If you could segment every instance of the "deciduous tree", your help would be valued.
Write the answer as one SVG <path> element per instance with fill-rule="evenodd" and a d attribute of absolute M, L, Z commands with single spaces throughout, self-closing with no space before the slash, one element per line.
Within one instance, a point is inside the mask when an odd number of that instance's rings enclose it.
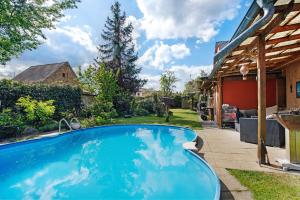
<path fill-rule="evenodd" d="M 50 29 L 54 28 L 56 23 L 64 16 L 63 11 L 72 8 L 76 8 L 76 3 L 81 0 L 1 0 L 0 7 L 0 64 L 4 64 L 8 61 L 14 56 L 18 56 L 19 55 L 26 50 L 32 50 L 36 48 L 41 44 L 42 40 L 46 38 L 43 32 L 44 29 Z"/>
<path fill-rule="evenodd" d="M 162 94 L 166 97 L 170 97 L 172 94 L 176 86 L 175 85 L 175 84 L 178 80 L 175 75 L 174 72 L 170 71 L 167 71 L 163 73 L 160 78 L 160 86 Z"/>

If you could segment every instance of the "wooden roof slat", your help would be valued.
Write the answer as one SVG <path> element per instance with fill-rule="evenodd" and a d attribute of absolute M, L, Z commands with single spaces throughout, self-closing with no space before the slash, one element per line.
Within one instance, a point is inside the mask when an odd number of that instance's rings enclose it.
<path fill-rule="evenodd" d="M 300 22 L 293 24 L 289 24 L 291 21 L 300 15 L 300 3 L 294 3 L 294 1 L 290 1 L 288 4 L 277 6 L 275 8 L 275 12 L 276 14 L 271 21 L 254 35 L 255 36 L 263 35 L 268 36 L 266 42 L 266 53 L 272 53 L 279 52 L 272 55 L 266 56 L 266 65 L 271 66 L 276 66 L 280 63 L 288 62 L 290 60 L 300 56 L 300 52 L 299 50 L 292 52 L 284 52 L 287 50 L 296 48 L 300 48 L 300 35 L 298 32 L 300 29 Z M 238 47 L 234 49 L 234 52 L 242 51 L 239 53 L 231 54 L 225 59 L 224 64 L 227 67 L 222 68 L 222 76 L 233 71 L 238 71 L 240 64 L 246 65 L 250 67 L 256 68 L 256 62 L 246 53 L 255 53 L 257 46 L 257 37 L 254 41 L 249 44 L 245 44 Z M 236 60 L 230 63 L 225 62 L 229 60 Z M 277 36 L 273 36 L 277 33 L 282 33 Z M 293 16 L 289 14 L 293 12 Z M 289 44 L 290 40 L 293 44 Z M 285 34 L 281 32 L 288 32 Z M 270 39 L 273 37 L 275 39 Z"/>
<path fill-rule="evenodd" d="M 280 13 L 284 11 L 287 7 L 289 5 L 278 5 L 280 6 L 276 6 L 275 9 L 275 13 Z M 294 5 L 292 11 L 300 11 L 300 3 L 294 3 Z"/>
<path fill-rule="evenodd" d="M 291 56 L 299 56 L 300 55 L 300 51 L 295 51 L 297 52 L 287 52 L 281 53 L 274 55 L 266 56 L 267 59 L 278 58 L 276 57 Z"/>
<path fill-rule="evenodd" d="M 266 43 L 267 45 L 272 44 L 277 44 L 283 42 L 294 40 L 296 40 L 300 39 L 300 34 L 296 34 L 298 35 L 290 35 L 285 37 L 273 39 L 268 40 Z"/>
<path fill-rule="evenodd" d="M 300 23 L 296 24 L 288 25 L 281 26 L 278 26 L 273 29 L 270 33 L 274 33 L 283 32 L 287 31 L 300 29 Z"/>
<path fill-rule="evenodd" d="M 291 49 L 300 47 L 300 43 L 295 43 L 297 44 L 294 44 L 283 46 L 270 48 L 266 50 L 266 53 L 279 51 Z"/>

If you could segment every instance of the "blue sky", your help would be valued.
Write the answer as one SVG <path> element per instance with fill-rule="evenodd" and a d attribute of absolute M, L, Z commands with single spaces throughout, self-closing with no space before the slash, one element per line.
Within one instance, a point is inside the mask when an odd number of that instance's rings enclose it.
<path fill-rule="evenodd" d="M 182 90 L 185 82 L 197 76 L 201 70 L 210 71 L 212 67 L 215 41 L 230 39 L 250 5 L 251 0 L 140 0 L 120 0 L 121 5 L 128 17 L 128 21 L 133 23 L 135 30 L 133 34 L 138 53 L 140 57 L 137 63 L 142 69 L 141 77 L 148 79 L 147 87 L 158 89 L 159 85 L 159 75 L 166 70 L 170 70 L 174 72 L 179 80 L 176 86 L 178 91 Z M 65 11 L 65 17 L 57 24 L 57 28 L 53 30 L 44 30 L 47 38 L 41 46 L 36 50 L 25 52 L 19 57 L 15 58 L 4 67 L 0 67 L 0 77 L 12 77 L 28 67 L 33 65 L 69 61 L 76 72 L 78 64 L 85 67 L 92 63 L 97 54 L 96 46 L 101 42 L 100 34 L 104 25 L 107 16 L 110 15 L 110 6 L 115 2 L 112 0 L 82 0 L 77 9 Z"/>

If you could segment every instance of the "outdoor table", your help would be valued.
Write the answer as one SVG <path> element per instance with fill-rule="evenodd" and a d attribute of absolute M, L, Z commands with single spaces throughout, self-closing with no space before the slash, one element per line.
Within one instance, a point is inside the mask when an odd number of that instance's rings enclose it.
<path fill-rule="evenodd" d="M 283 167 L 285 170 L 290 169 L 300 170 L 300 115 L 288 114 L 281 114 L 276 116 L 277 121 L 286 129 L 286 144 L 287 156 L 288 162 L 283 162 Z"/>

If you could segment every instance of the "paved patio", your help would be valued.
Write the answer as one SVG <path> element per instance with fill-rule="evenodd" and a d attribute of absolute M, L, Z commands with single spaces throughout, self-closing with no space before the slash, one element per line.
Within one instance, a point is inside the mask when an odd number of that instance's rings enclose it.
<path fill-rule="evenodd" d="M 251 170 L 261 171 L 276 172 L 282 172 L 279 165 L 276 161 L 277 158 L 284 158 L 286 153 L 284 149 L 271 147 L 267 147 L 268 153 L 270 159 L 271 165 L 275 165 L 273 167 L 265 166 L 260 167 L 257 162 L 257 145 L 248 143 L 240 142 L 239 133 L 233 130 L 229 129 L 205 128 L 197 133 L 200 137 L 199 146 L 200 150 L 198 152 L 201 156 L 205 158 L 212 166 L 215 170 L 219 177 L 222 183 L 222 192 L 221 199 L 252 199 L 250 191 L 245 187 L 242 186 L 234 177 L 230 175 L 226 168 L 236 169 Z"/>

